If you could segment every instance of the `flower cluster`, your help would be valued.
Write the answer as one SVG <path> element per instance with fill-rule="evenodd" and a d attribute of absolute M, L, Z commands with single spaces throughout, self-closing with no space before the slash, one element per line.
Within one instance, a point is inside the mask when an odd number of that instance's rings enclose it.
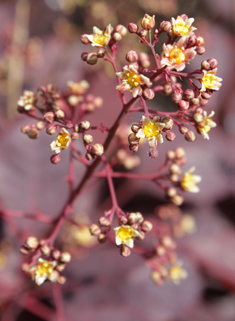
<path fill-rule="evenodd" d="M 30 263 L 23 263 L 22 270 L 31 276 L 32 280 L 34 280 L 37 285 L 41 285 L 47 280 L 53 282 L 57 282 L 63 284 L 66 280 L 66 278 L 60 274 L 64 269 L 66 265 L 71 259 L 71 255 L 67 252 L 61 252 L 57 249 L 50 247 L 45 240 L 39 242 L 37 238 L 33 236 L 28 237 L 25 243 L 21 248 L 21 253 L 26 254 L 33 253 Z"/>

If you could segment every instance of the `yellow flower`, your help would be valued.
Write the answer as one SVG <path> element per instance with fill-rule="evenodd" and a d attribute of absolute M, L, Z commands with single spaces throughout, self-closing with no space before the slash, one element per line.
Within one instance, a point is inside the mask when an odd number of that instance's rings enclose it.
<path fill-rule="evenodd" d="M 179 262 L 177 264 L 173 266 L 169 269 L 168 274 L 169 278 L 176 284 L 179 284 L 180 280 L 183 279 L 187 278 L 187 272 L 186 270 L 182 268 L 182 264 L 183 263 Z"/>
<path fill-rule="evenodd" d="M 98 28 L 94 26 L 93 29 L 93 34 L 89 35 L 87 35 L 88 40 L 90 41 L 92 46 L 97 47 L 105 47 L 109 42 L 111 38 L 111 24 L 110 24 L 106 27 L 105 31 L 102 31 Z"/>
<path fill-rule="evenodd" d="M 181 179 L 181 183 L 180 183 L 183 190 L 188 191 L 194 193 L 200 192 L 198 191 L 200 190 L 199 188 L 196 184 L 200 182 L 201 181 L 201 177 L 202 176 L 196 175 L 191 174 L 194 172 L 195 168 L 196 167 L 193 167 L 188 170 L 188 171 L 184 173 Z"/>
<path fill-rule="evenodd" d="M 136 135 L 137 138 L 148 138 L 150 147 L 155 148 L 156 148 L 157 144 L 159 143 L 163 143 L 163 138 L 161 133 L 163 128 L 165 127 L 165 123 L 157 122 L 153 122 L 150 118 L 143 116 L 142 117 L 142 128 L 140 128 Z"/>
<path fill-rule="evenodd" d="M 59 153 L 64 149 L 68 148 L 71 142 L 71 137 L 68 131 L 64 128 L 62 128 L 56 140 L 52 142 L 50 146 L 52 151 L 54 151 L 58 154 Z"/>
<path fill-rule="evenodd" d="M 206 89 L 215 90 L 220 90 L 218 89 L 222 86 L 221 82 L 223 79 L 216 76 L 217 70 L 217 68 L 214 69 L 209 71 L 203 70 L 203 74 L 201 78 L 201 80 L 202 86 L 201 91 L 206 91 Z"/>
<path fill-rule="evenodd" d="M 124 244 L 128 246 L 129 248 L 133 248 L 134 244 L 134 237 L 139 236 L 140 236 L 140 233 L 136 230 L 134 229 L 130 226 L 126 225 L 124 225 L 114 228 L 115 233 L 116 237 L 115 242 L 116 240 L 116 245 L 118 246 L 122 244 Z"/>
<path fill-rule="evenodd" d="M 150 79 L 141 74 L 139 74 L 138 70 L 132 65 L 128 65 L 130 66 L 124 66 L 123 68 L 123 72 L 119 72 L 115 74 L 118 76 L 121 80 L 122 78 L 122 83 L 115 88 L 118 90 L 127 90 L 133 92 L 133 97 L 141 96 L 142 94 L 142 90 L 141 85 L 144 85 L 150 82 Z"/>
<path fill-rule="evenodd" d="M 209 136 L 208 133 L 212 127 L 213 128 L 217 126 L 217 124 L 211 119 L 214 115 L 215 113 L 213 110 L 208 117 L 207 115 L 207 113 L 205 110 L 204 112 L 204 117 L 203 121 L 198 124 L 198 130 L 201 135 L 203 135 L 204 138 L 209 140 Z"/>
<path fill-rule="evenodd" d="M 194 18 L 187 19 L 189 18 L 185 15 L 182 17 L 183 16 L 178 16 L 176 20 L 173 17 L 171 20 L 172 24 L 172 28 L 175 35 L 180 36 L 186 36 L 188 35 L 192 32 L 198 28 L 193 27 L 192 24 L 194 22 Z"/>
<path fill-rule="evenodd" d="M 47 279 L 52 280 L 53 272 L 56 265 L 56 263 L 55 261 L 51 262 L 45 260 L 41 258 L 39 258 L 37 264 L 31 268 L 30 268 L 29 272 L 32 273 L 32 277 L 36 284 L 39 285 L 43 284 Z"/>

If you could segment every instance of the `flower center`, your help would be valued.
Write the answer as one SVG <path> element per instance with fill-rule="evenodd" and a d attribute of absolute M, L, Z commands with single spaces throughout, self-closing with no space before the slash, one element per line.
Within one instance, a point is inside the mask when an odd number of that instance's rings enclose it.
<path fill-rule="evenodd" d="M 175 34 L 178 34 L 182 36 L 187 35 L 189 32 L 190 26 L 186 25 L 184 22 L 181 22 L 177 23 L 177 24 L 173 26 L 173 30 Z"/>
<path fill-rule="evenodd" d="M 57 146 L 61 148 L 62 149 L 68 148 L 67 147 L 68 142 L 69 144 L 70 139 L 70 135 L 64 132 L 60 133 L 57 137 Z"/>
<path fill-rule="evenodd" d="M 208 73 L 203 77 L 202 78 L 202 82 L 206 88 L 210 89 L 211 88 L 215 85 L 216 79 L 215 75 L 210 73 Z"/>
<path fill-rule="evenodd" d="M 102 35 L 104 34 L 100 35 L 96 34 L 93 39 L 93 41 L 97 44 L 102 45 L 100 46 L 105 46 L 106 44 L 106 35 Z"/>
<path fill-rule="evenodd" d="M 135 87 L 139 86 L 140 84 L 140 78 L 139 74 L 137 74 L 133 72 L 129 72 L 125 75 L 127 76 L 127 81 L 130 86 Z"/>
<path fill-rule="evenodd" d="M 175 48 L 171 50 L 169 54 L 169 59 L 170 61 L 175 63 L 178 64 L 183 63 L 181 62 L 185 61 L 185 55 L 182 49 L 178 48 Z"/>
<path fill-rule="evenodd" d="M 150 138 L 151 137 L 157 136 L 160 132 L 160 131 L 157 125 L 156 125 L 152 122 L 147 123 L 144 127 L 143 130 L 143 131 L 146 137 Z"/>
<path fill-rule="evenodd" d="M 133 232 L 132 228 L 123 226 L 121 226 L 118 232 L 118 237 L 122 239 L 123 242 L 127 240 L 132 238 L 133 236 Z"/>
<path fill-rule="evenodd" d="M 51 274 L 53 270 L 53 265 L 51 263 L 47 262 L 40 262 L 39 264 L 38 262 L 35 273 L 40 276 L 42 276 L 46 274 L 47 275 Z"/>
<path fill-rule="evenodd" d="M 189 190 L 195 186 L 194 177 L 194 175 L 190 173 L 186 173 L 188 174 L 184 174 L 181 181 L 181 185 L 183 189 L 187 191 L 188 190 Z"/>
<path fill-rule="evenodd" d="M 202 126 L 205 132 L 209 132 L 212 126 L 211 127 L 212 121 L 210 118 L 205 118 L 201 123 L 200 125 Z"/>

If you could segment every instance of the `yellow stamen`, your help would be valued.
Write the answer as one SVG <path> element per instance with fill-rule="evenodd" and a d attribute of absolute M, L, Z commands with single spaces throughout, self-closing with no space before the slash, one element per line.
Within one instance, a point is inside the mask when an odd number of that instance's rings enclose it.
<path fill-rule="evenodd" d="M 93 43 L 94 41 L 97 45 L 98 44 L 102 46 L 105 46 L 106 45 L 106 41 L 107 35 L 105 34 L 100 35 L 96 34 L 93 39 Z"/>
<path fill-rule="evenodd" d="M 140 76 L 137 74 L 133 72 L 128 73 L 126 74 L 127 78 L 127 81 L 130 86 L 135 87 L 139 86 L 140 84 Z"/>
<path fill-rule="evenodd" d="M 187 191 L 191 189 L 195 186 L 194 175 L 192 173 L 186 172 L 183 176 L 181 182 L 181 187 L 185 190 Z"/>
<path fill-rule="evenodd" d="M 52 273 L 53 269 L 54 268 L 52 263 L 48 262 L 42 262 L 38 263 L 36 267 L 35 274 L 39 276 L 48 275 L 50 275 Z"/>
<path fill-rule="evenodd" d="M 151 137 L 157 136 L 160 132 L 159 127 L 152 122 L 148 122 L 143 128 L 143 131 L 146 137 L 150 138 Z"/>
<path fill-rule="evenodd" d="M 173 26 L 173 30 L 175 34 L 180 34 L 178 35 L 184 36 L 188 34 L 189 32 L 190 26 L 186 25 L 185 22 L 181 21 L 183 22 L 180 22 Z"/>
<path fill-rule="evenodd" d="M 124 242 L 129 239 L 130 239 L 134 236 L 135 236 L 134 230 L 132 228 L 125 226 L 121 226 L 118 232 L 118 237 Z"/>
<path fill-rule="evenodd" d="M 206 73 L 206 75 L 202 77 L 202 82 L 206 88 L 210 89 L 215 85 L 216 81 L 216 76 L 214 74 L 210 73 Z"/>
<path fill-rule="evenodd" d="M 70 136 L 69 134 L 65 132 L 61 132 L 57 137 L 57 145 L 59 148 L 60 146 L 62 150 L 63 149 L 67 148 L 67 145 L 70 140 Z"/>
<path fill-rule="evenodd" d="M 175 48 L 171 50 L 169 55 L 169 59 L 172 63 L 173 60 L 176 64 L 179 64 L 183 62 L 184 60 L 185 62 L 185 55 L 183 51 L 179 48 Z"/>

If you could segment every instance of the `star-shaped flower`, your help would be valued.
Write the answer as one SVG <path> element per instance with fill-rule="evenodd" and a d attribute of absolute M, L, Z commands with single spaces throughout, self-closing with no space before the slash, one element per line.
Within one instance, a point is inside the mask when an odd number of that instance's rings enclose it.
<path fill-rule="evenodd" d="M 95 26 L 93 28 L 93 34 L 89 35 L 87 35 L 88 40 L 90 41 L 92 46 L 95 47 L 103 47 L 107 46 L 111 38 L 111 24 L 110 24 L 106 27 L 105 31 L 100 30 L 100 29 Z"/>
<path fill-rule="evenodd" d="M 50 279 L 53 280 L 52 276 L 53 274 L 54 269 L 56 265 L 56 262 L 54 261 L 47 261 L 41 258 L 39 258 L 37 264 L 34 266 L 30 268 L 28 272 L 31 274 L 33 279 L 37 285 L 40 285 L 44 283 L 47 279 L 50 280 Z"/>
<path fill-rule="evenodd" d="M 193 27 L 192 24 L 194 22 L 194 18 L 189 18 L 185 15 L 183 16 L 178 16 L 176 20 L 173 18 L 171 18 L 172 28 L 175 35 L 180 36 L 184 36 L 188 35 L 192 32 L 198 28 Z"/>
<path fill-rule="evenodd" d="M 139 138 L 148 138 L 149 143 L 150 147 L 155 148 L 157 147 L 158 143 L 163 143 L 163 137 L 161 133 L 163 128 L 165 127 L 165 123 L 157 122 L 153 122 L 150 118 L 143 116 L 142 117 L 142 126 L 138 131 L 136 134 L 136 137 Z"/>
<path fill-rule="evenodd" d="M 186 37 L 181 37 L 177 43 L 176 43 L 165 45 L 167 44 L 163 44 L 163 51 L 162 55 L 161 64 L 163 66 L 170 66 L 172 70 L 173 69 L 176 69 L 177 71 L 181 71 L 185 68 L 185 64 L 192 60 L 196 55 L 195 47 L 185 49 L 187 45 L 187 41 Z"/>
<path fill-rule="evenodd" d="M 68 148 L 71 142 L 71 137 L 68 131 L 64 128 L 62 128 L 56 140 L 51 143 L 50 146 L 52 151 L 55 151 L 56 154 L 60 153 L 62 150 Z"/>
<path fill-rule="evenodd" d="M 203 76 L 202 74 L 201 80 L 202 86 L 201 91 L 206 91 L 206 89 L 215 90 L 217 91 L 222 86 L 221 82 L 223 79 L 216 76 L 217 70 L 217 68 L 214 69 L 209 71 L 203 70 Z"/>
<path fill-rule="evenodd" d="M 198 123 L 198 130 L 199 132 L 204 138 L 209 140 L 209 136 L 208 133 L 212 127 L 213 128 L 217 126 L 217 125 L 212 119 L 215 113 L 214 111 L 211 112 L 209 116 L 207 116 L 207 112 L 205 110 L 204 112 L 204 118 L 202 122 Z"/>
<path fill-rule="evenodd" d="M 184 173 L 181 179 L 180 185 L 181 183 L 181 188 L 186 191 L 193 192 L 191 193 L 195 193 L 199 192 L 200 189 L 199 188 L 196 184 L 200 182 L 202 178 L 198 175 L 194 175 L 193 172 L 195 171 L 195 167 L 193 167 L 188 170 L 188 171 Z"/>
<path fill-rule="evenodd" d="M 140 236 L 140 233 L 129 225 L 124 225 L 114 228 L 115 234 L 116 236 L 115 241 L 117 246 L 124 244 L 128 246 L 129 248 L 133 248 L 134 246 L 134 237 Z"/>
<path fill-rule="evenodd" d="M 169 278 L 176 284 L 179 284 L 180 280 L 183 279 L 187 278 L 187 274 L 188 275 L 186 270 L 182 268 L 182 264 L 183 263 L 179 262 L 177 263 L 169 269 L 168 274 Z"/>
<path fill-rule="evenodd" d="M 115 74 L 122 80 L 122 83 L 116 87 L 116 89 L 121 90 L 125 90 L 133 92 L 133 97 L 141 96 L 142 94 L 142 90 L 141 86 L 150 83 L 150 79 L 145 76 L 141 74 L 139 74 L 138 70 L 132 65 L 128 65 L 130 66 L 124 66 L 123 68 L 123 72 L 119 72 Z"/>

